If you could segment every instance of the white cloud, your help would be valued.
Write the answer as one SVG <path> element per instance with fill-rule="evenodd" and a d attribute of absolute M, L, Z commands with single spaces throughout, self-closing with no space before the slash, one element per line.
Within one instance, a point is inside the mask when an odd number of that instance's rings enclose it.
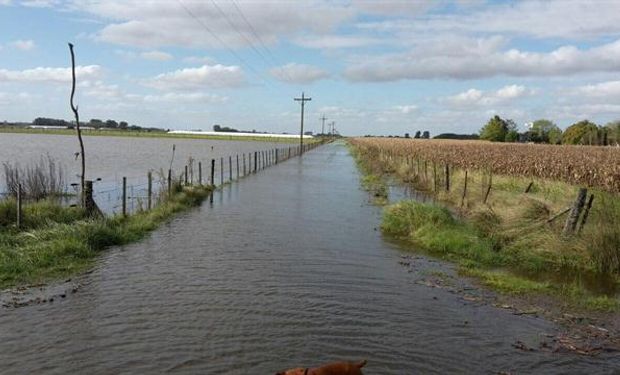
<path fill-rule="evenodd" d="M 369 56 L 352 63 L 345 71 L 344 76 L 351 81 L 394 81 L 408 79 L 434 79 L 438 78 L 469 79 L 487 78 L 501 75 L 522 77 L 529 76 L 560 76 L 591 72 L 620 72 L 620 40 L 588 49 L 579 49 L 573 46 L 564 46 L 549 52 L 529 52 L 512 49 L 505 51 L 500 51 L 497 43 L 484 43 L 485 39 L 470 40 L 469 46 L 465 45 L 461 48 L 461 54 L 456 55 L 450 50 L 440 50 L 428 51 L 421 49 L 401 54 L 385 55 L 377 58 Z"/>
<path fill-rule="evenodd" d="M 71 68 L 65 68 L 37 67 L 37 68 L 18 71 L 13 71 L 4 69 L 0 69 L 0 82 L 42 83 L 65 83 L 71 81 Z M 101 74 L 101 67 L 97 65 L 91 65 L 87 66 L 76 66 L 76 79 L 97 79 Z"/>
<path fill-rule="evenodd" d="M 191 90 L 204 89 L 205 87 L 216 88 L 238 87 L 245 84 L 245 79 L 242 70 L 237 66 L 226 66 L 219 64 L 215 65 L 203 65 L 202 67 L 181 69 L 171 72 L 158 75 L 150 79 L 144 81 L 144 85 L 162 90 Z"/>
<path fill-rule="evenodd" d="M 452 106 L 461 107 L 486 106 L 505 104 L 508 104 L 512 101 L 526 96 L 533 95 L 535 91 L 520 85 L 507 85 L 495 91 L 484 92 L 473 88 L 455 95 L 446 97 L 439 100 Z"/>
<path fill-rule="evenodd" d="M 255 32 L 267 46 L 276 43 L 281 36 L 288 36 L 304 32 L 325 33 L 330 31 L 345 20 L 350 19 L 355 15 L 355 10 L 343 5 L 328 4 L 322 1 L 294 2 L 257 2 L 253 1 L 236 3 L 244 14 L 239 13 L 233 3 L 220 1 L 217 4 L 226 17 L 210 2 L 139 0 L 89 0 L 72 4 L 74 9 L 92 14 L 114 22 L 101 29 L 97 36 L 100 40 L 117 44 L 146 47 L 176 46 L 193 47 L 210 47 L 223 48 L 222 43 L 228 48 L 236 48 L 248 46 L 250 41 L 257 43 L 253 37 Z M 245 22 L 244 17 L 251 21 L 251 27 Z"/>
<path fill-rule="evenodd" d="M 618 17 L 620 13 L 620 2 L 609 0 L 596 1 L 595 3 L 583 1 L 547 0 L 545 1 L 531 1 L 509 2 L 502 4 L 492 4 L 467 12 L 456 11 L 441 13 L 433 13 L 415 18 L 416 22 L 406 19 L 392 19 L 360 23 L 359 28 L 384 32 L 392 32 L 403 38 L 410 38 L 420 35 L 490 33 L 521 35 L 538 38 L 587 39 L 604 36 L 612 36 L 617 37 L 620 32 Z"/>
<path fill-rule="evenodd" d="M 320 49 L 352 48 L 361 47 L 382 43 L 383 40 L 378 38 L 351 36 L 329 35 L 318 36 L 298 38 L 295 42 L 299 45 L 307 48 Z"/>
<path fill-rule="evenodd" d="M 397 111 L 403 114 L 409 114 L 415 112 L 418 108 L 418 106 L 416 105 L 399 105 L 394 107 Z"/>
<path fill-rule="evenodd" d="M 174 103 L 179 102 L 191 102 L 214 103 L 222 103 L 226 102 L 229 98 L 211 94 L 197 92 L 195 93 L 168 93 L 161 95 L 150 95 L 144 96 L 144 102 L 152 102 L 156 103 L 161 102 L 170 102 Z"/>
<path fill-rule="evenodd" d="M 22 0 L 19 4 L 26 7 L 41 8 L 48 8 L 53 7 L 60 4 L 62 2 L 59 0 Z"/>
<path fill-rule="evenodd" d="M 595 84 L 592 84 L 578 87 L 572 90 L 572 94 L 587 98 L 594 99 L 592 98 L 611 100 L 616 100 L 620 98 L 620 81 L 608 81 Z"/>
<path fill-rule="evenodd" d="M 141 57 L 148 60 L 159 61 L 168 61 L 173 59 L 172 55 L 168 53 L 160 51 L 146 51 L 148 52 L 143 52 L 140 54 L 140 58 Z"/>
<path fill-rule="evenodd" d="M 318 80 L 324 79 L 329 77 L 329 73 L 317 67 L 304 64 L 290 63 L 283 66 L 274 68 L 270 70 L 271 75 L 277 79 L 284 82 L 298 84 L 305 84 L 314 82 Z"/>
<path fill-rule="evenodd" d="M 29 51 L 35 48 L 35 42 L 32 40 L 16 40 L 8 44 L 13 47 L 23 51 Z"/>

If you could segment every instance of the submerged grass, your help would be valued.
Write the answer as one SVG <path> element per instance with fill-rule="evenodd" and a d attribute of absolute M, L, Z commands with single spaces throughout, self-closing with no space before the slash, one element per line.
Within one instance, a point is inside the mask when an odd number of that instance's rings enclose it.
<path fill-rule="evenodd" d="M 211 193 L 212 189 L 208 186 L 181 187 L 171 198 L 164 201 L 150 211 L 145 211 L 126 217 L 119 216 L 92 219 L 87 217 L 81 209 L 61 206 L 53 202 L 47 201 L 34 203 L 25 207 L 29 212 L 24 216 L 30 220 L 21 231 L 14 227 L 0 224 L 0 288 L 24 284 L 30 284 L 67 276 L 83 270 L 91 266 L 94 259 L 101 250 L 109 246 L 128 244 L 142 238 L 176 213 L 198 205 Z M 0 221 L 4 212 L 10 211 L 11 202 L 1 202 L 0 207 Z"/>
<path fill-rule="evenodd" d="M 382 154 L 369 154 L 352 146 L 351 150 L 364 176 L 397 179 L 433 196 L 435 204 L 421 203 L 417 201 L 403 201 L 387 206 L 384 210 L 382 229 L 384 233 L 406 239 L 417 247 L 459 264 L 462 274 L 473 276 L 492 289 L 508 295 L 540 294 L 553 295 L 572 307 L 608 311 L 618 311 L 620 302 L 615 294 L 620 287 L 620 198 L 614 194 L 594 189 L 589 190 L 596 197 L 587 222 L 579 234 L 567 237 L 562 235 L 562 228 L 566 215 L 548 223 L 549 218 L 571 205 L 576 196 L 578 187 L 556 181 L 497 175 L 489 176 L 487 171 L 469 170 L 467 176 L 467 190 L 465 190 L 465 170 L 450 169 L 450 190 L 446 191 L 441 167 L 435 172 L 432 165 L 390 156 L 389 152 Z M 576 280 L 586 278 L 611 280 L 605 294 L 595 292 Z M 484 200 L 490 182 L 492 186 L 488 199 Z M 434 173 L 437 173 L 438 185 L 434 186 Z M 531 182 L 529 193 L 523 193 Z"/>

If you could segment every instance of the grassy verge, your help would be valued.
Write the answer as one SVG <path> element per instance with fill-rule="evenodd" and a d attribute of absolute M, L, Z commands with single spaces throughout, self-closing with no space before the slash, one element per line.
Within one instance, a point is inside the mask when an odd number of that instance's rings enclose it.
<path fill-rule="evenodd" d="M 187 134 L 170 134 L 166 132 L 129 131 L 113 130 L 106 131 L 96 130 L 83 130 L 82 133 L 85 136 L 101 136 L 124 137 L 157 138 L 190 139 L 224 140 L 241 141 L 254 141 L 276 143 L 283 143 L 298 144 L 299 138 L 259 137 L 237 136 L 221 136 L 209 135 Z M 55 135 L 75 135 L 75 131 L 68 129 L 38 129 L 16 128 L 6 128 L 0 127 L 0 133 L 36 134 Z M 321 140 L 316 138 L 314 139 L 304 139 L 304 143 L 313 143 Z"/>
<path fill-rule="evenodd" d="M 81 208 L 63 207 L 49 200 L 26 205 L 24 218 L 29 218 L 20 231 L 1 218 L 13 217 L 14 202 L 5 201 L 0 204 L 0 288 L 37 283 L 68 276 L 84 270 L 91 266 L 98 253 L 106 247 L 131 243 L 142 238 L 176 213 L 198 205 L 209 195 L 212 189 L 206 186 L 179 188 L 174 195 L 151 210 L 138 213 L 127 217 L 117 216 L 107 218 L 89 219 Z"/>
<path fill-rule="evenodd" d="M 563 216 L 552 222 L 547 220 L 570 205 L 576 196 L 577 187 L 559 182 L 493 175 L 492 188 L 486 203 L 484 199 L 489 181 L 488 176 L 482 171 L 468 171 L 468 187 L 463 200 L 465 172 L 451 169 L 451 190 L 446 191 L 442 180 L 435 192 L 431 168 L 408 164 L 402 160 L 365 155 L 353 151 L 365 176 L 396 178 L 434 196 L 435 204 L 428 204 L 412 201 L 402 201 L 386 207 L 382 223 L 383 233 L 405 239 L 418 248 L 457 263 L 462 274 L 475 277 L 490 288 L 507 295 L 539 294 L 552 296 L 571 308 L 608 311 L 620 311 L 620 302 L 615 295 L 620 285 L 620 200 L 616 195 L 594 190 L 595 204 L 581 233 L 568 237 L 562 236 Z M 523 193 L 530 182 L 534 182 L 529 192 Z"/>

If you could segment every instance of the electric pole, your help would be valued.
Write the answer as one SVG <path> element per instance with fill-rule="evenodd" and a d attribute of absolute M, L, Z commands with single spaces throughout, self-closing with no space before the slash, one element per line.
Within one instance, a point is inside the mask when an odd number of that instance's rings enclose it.
<path fill-rule="evenodd" d="M 319 119 L 322 120 L 322 128 L 321 135 L 323 136 L 325 134 L 324 131 L 325 122 L 327 119 L 324 114 L 323 114 L 321 118 Z"/>
<path fill-rule="evenodd" d="M 305 96 L 304 92 L 302 92 L 302 94 L 301 98 L 294 98 L 295 101 L 300 101 L 301 103 L 301 119 L 300 140 L 300 153 L 303 152 L 303 128 L 304 114 L 304 110 L 305 102 L 307 101 L 311 101 L 311 98 Z"/>

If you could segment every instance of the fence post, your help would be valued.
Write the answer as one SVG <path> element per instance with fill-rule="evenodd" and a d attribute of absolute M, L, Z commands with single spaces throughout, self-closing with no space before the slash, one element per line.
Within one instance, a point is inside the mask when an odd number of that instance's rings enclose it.
<path fill-rule="evenodd" d="M 232 181 L 232 156 L 229 156 L 229 181 Z"/>
<path fill-rule="evenodd" d="M 462 197 L 461 202 L 461 207 L 463 207 L 464 203 L 464 199 L 466 198 L 467 190 L 468 175 L 468 171 L 466 170 L 465 169 L 464 185 Z"/>
<path fill-rule="evenodd" d="M 188 184 L 188 180 L 189 182 L 188 178 L 189 174 L 188 176 L 188 167 L 189 166 L 185 165 L 184 174 L 184 183 L 186 187 Z"/>
<path fill-rule="evenodd" d="M 278 150 L 276 147 L 275 152 L 275 164 L 278 164 Z"/>
<path fill-rule="evenodd" d="M 445 187 L 447 192 L 451 191 L 450 190 L 450 175 L 449 164 L 446 163 L 445 168 Z"/>
<path fill-rule="evenodd" d="M 18 183 L 17 190 L 17 211 L 16 222 L 17 228 L 21 228 L 23 219 L 22 216 L 23 212 L 22 211 L 22 187 L 21 183 Z"/>
<path fill-rule="evenodd" d="M 152 173 L 149 171 L 147 175 L 148 180 L 147 191 L 147 200 L 148 198 L 147 205 L 147 209 L 150 211 L 152 207 Z"/>
<path fill-rule="evenodd" d="M 255 151 L 254 154 L 254 173 L 258 172 L 257 171 L 257 158 L 258 152 Z"/>
<path fill-rule="evenodd" d="M 171 198 L 172 192 L 172 171 L 170 168 L 168 171 L 167 181 L 168 183 L 168 198 Z"/>
<path fill-rule="evenodd" d="M 199 160 L 198 167 L 198 184 L 201 185 L 202 185 L 202 164 Z"/>
<path fill-rule="evenodd" d="M 594 194 L 591 194 L 586 205 L 586 206 L 580 225 L 578 231 L 579 234 L 585 225 L 589 214 L 590 209 L 591 209 L 594 197 Z"/>
<path fill-rule="evenodd" d="M 587 188 L 580 188 L 576 199 L 572 207 L 569 215 L 565 223 L 563 231 L 563 235 L 568 235 L 572 234 L 575 230 L 581 213 L 585 204 L 587 193 Z"/>
<path fill-rule="evenodd" d="M 215 186 L 214 174 L 215 172 L 215 159 L 211 159 L 211 170 L 210 177 L 211 185 Z"/>
<path fill-rule="evenodd" d="M 237 180 L 238 180 L 240 176 L 239 167 L 239 156 L 237 153 L 236 158 L 236 172 Z"/>
<path fill-rule="evenodd" d="M 223 157 L 221 157 L 220 160 L 220 181 L 222 186 L 224 182 L 223 183 L 224 173 L 223 168 L 224 166 L 223 161 Z"/>
<path fill-rule="evenodd" d="M 489 171 L 489 176 L 488 185 L 484 198 L 483 203 L 487 204 L 488 197 L 490 193 L 492 186 L 492 170 Z"/>
<path fill-rule="evenodd" d="M 127 216 L 127 211 L 126 198 L 127 200 L 126 187 L 127 187 L 126 182 L 127 182 L 126 177 L 123 177 L 122 182 L 122 213 L 123 217 Z"/>
<path fill-rule="evenodd" d="M 246 174 L 246 155 L 247 154 L 243 153 L 243 175 L 245 178 Z"/>

